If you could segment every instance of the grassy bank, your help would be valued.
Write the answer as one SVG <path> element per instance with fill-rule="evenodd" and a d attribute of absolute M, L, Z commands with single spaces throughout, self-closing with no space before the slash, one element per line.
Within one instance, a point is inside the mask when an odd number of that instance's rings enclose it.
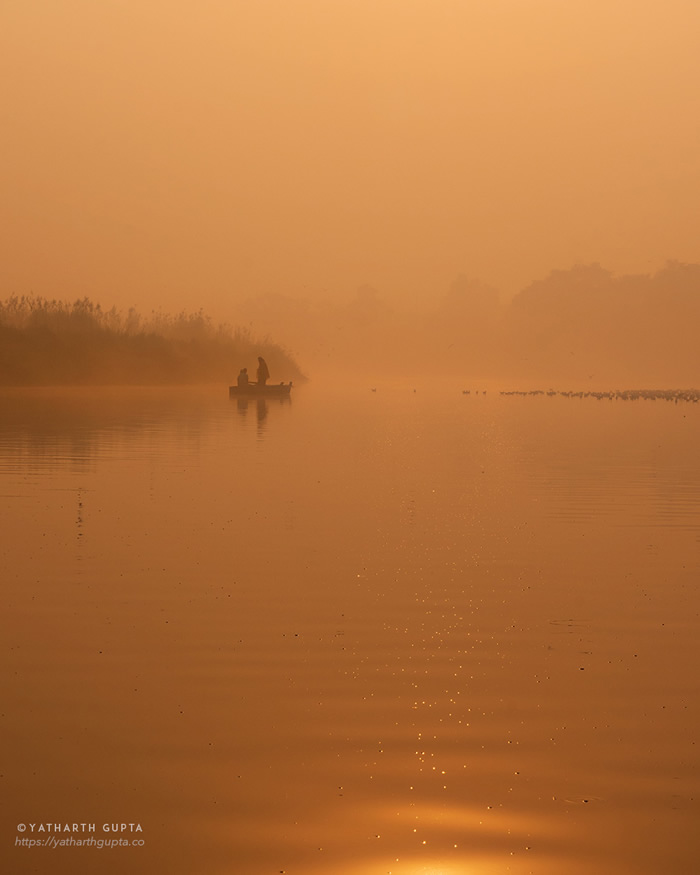
<path fill-rule="evenodd" d="M 93 385 L 126 384 L 146 385 L 233 382 L 240 368 L 246 366 L 254 374 L 258 355 L 264 356 L 268 363 L 273 381 L 302 378 L 299 367 L 283 348 L 267 339 L 259 342 L 245 329 L 215 324 L 202 311 L 175 315 L 155 313 L 146 318 L 133 309 L 124 314 L 115 308 L 105 310 L 85 297 L 72 303 L 41 298 L 11 297 L 0 302 L 0 385 Z"/>

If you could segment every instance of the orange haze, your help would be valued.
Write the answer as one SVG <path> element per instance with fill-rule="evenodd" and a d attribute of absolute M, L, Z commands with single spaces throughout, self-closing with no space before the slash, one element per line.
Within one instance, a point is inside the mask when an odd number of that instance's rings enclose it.
<path fill-rule="evenodd" d="M 364 283 L 378 289 L 392 306 L 419 307 L 444 295 L 461 273 L 496 288 L 505 299 L 554 270 L 595 262 L 616 273 L 654 273 L 669 259 L 700 262 L 700 109 L 698 105 L 700 5 L 694 0 L 653 3 L 630 0 L 202 0 L 196 4 L 182 0 L 5 0 L 0 17 L 0 72 L 3 84 L 2 191 L 0 206 L 0 296 L 30 294 L 69 299 L 87 295 L 110 306 L 177 309 L 203 307 L 216 318 L 236 319 L 241 302 L 272 294 L 330 302 L 349 300 Z"/>

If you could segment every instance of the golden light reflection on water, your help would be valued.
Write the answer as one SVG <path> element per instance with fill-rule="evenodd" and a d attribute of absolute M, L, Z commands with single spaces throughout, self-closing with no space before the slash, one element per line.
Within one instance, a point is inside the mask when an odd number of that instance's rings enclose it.
<path fill-rule="evenodd" d="M 458 392 L 349 393 L 346 399 L 306 386 L 291 403 L 244 411 L 213 393 L 65 393 L 6 406 L 1 454 L 4 581 L 2 627 L 9 670 L 2 675 L 3 729 L 13 759 L 4 766 L 6 828 L 23 818 L 142 819 L 150 834 L 149 848 L 128 860 L 129 871 L 242 875 L 410 875 L 425 872 L 534 875 L 683 872 L 697 856 L 699 690 L 691 667 L 700 658 L 696 628 L 700 483 L 697 456 L 700 416 L 638 408 L 528 407 L 517 400 L 465 398 Z M 93 872 L 95 858 L 50 857 L 51 872 Z M 116 854 L 99 862 L 108 875 L 125 871 L 125 858 Z"/>
<path fill-rule="evenodd" d="M 530 872 L 536 863 L 538 872 L 553 874 L 561 869 L 562 859 L 532 851 L 532 845 L 546 841 L 563 849 L 572 831 L 563 825 L 554 833 L 541 817 L 491 812 L 468 807 L 429 806 L 418 803 L 406 808 L 368 806 L 344 816 L 342 822 L 324 822 L 322 829 L 295 823 L 294 840 L 300 848 L 314 847 L 317 860 L 305 858 L 304 871 L 316 873 L 332 871 L 338 875 L 367 875 L 371 873 L 390 873 L 394 875 L 424 875 L 430 873 L 490 875 L 504 871 L 518 873 Z M 279 838 L 272 825 L 250 825 L 260 846 L 274 847 Z M 213 839 L 225 832 L 226 824 L 208 824 Z M 374 832 L 365 835 L 362 842 L 351 836 L 359 836 L 370 822 Z M 292 862 L 279 870 L 287 872 L 299 871 Z M 578 872 L 574 861 L 566 871 Z"/>

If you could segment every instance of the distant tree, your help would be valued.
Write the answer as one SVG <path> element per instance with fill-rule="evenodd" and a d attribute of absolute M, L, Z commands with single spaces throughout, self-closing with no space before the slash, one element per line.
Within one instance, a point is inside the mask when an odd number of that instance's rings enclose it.
<path fill-rule="evenodd" d="M 567 271 L 558 270 L 531 284 L 514 297 L 504 321 L 510 368 L 541 373 L 547 372 L 581 379 L 599 377 L 645 380 L 674 379 L 697 379 L 698 347 L 695 337 L 700 317 L 700 266 L 670 263 L 654 276 L 632 275 L 617 277 L 597 264 L 575 267 Z"/>

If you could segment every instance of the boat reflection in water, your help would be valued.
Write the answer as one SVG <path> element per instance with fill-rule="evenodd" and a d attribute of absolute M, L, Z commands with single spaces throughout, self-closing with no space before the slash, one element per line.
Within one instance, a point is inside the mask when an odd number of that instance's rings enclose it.
<path fill-rule="evenodd" d="M 284 405 L 291 403 L 291 383 L 259 387 L 255 384 L 251 384 L 247 387 L 230 386 L 229 391 L 229 397 L 236 400 L 236 405 L 238 413 L 245 417 L 248 411 L 249 405 L 255 405 L 258 434 L 262 433 L 268 413 L 268 403 L 271 402 Z"/>

